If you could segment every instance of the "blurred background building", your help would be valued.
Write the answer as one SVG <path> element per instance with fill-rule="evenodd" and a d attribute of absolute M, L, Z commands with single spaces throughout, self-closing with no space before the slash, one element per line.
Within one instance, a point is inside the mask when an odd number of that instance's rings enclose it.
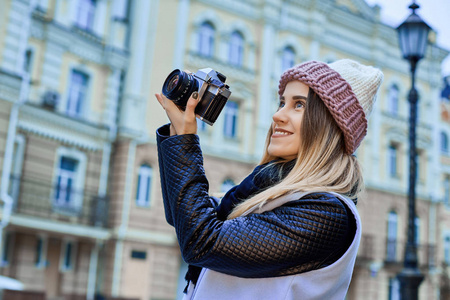
<path fill-rule="evenodd" d="M 380 22 L 380 6 L 371 7 L 362 0 L 7 0 L 0 0 L 0 101 L 1 239 L 0 274 L 24 282 L 25 291 L 4 291 L 9 300 L 27 296 L 31 299 L 177 299 L 183 290 L 185 265 L 182 261 L 173 229 L 166 223 L 162 204 L 156 148 L 155 130 L 168 120 L 153 95 L 160 92 L 165 78 L 175 68 L 193 71 L 203 67 L 210 67 L 226 75 L 233 94 L 213 128 L 199 122 L 199 130 L 211 194 L 219 195 L 244 178 L 258 162 L 277 101 L 278 79 L 283 70 L 303 61 L 314 59 L 329 62 L 343 58 L 351 58 L 382 69 L 385 77 L 370 123 L 368 135 L 356 154 L 363 164 L 367 189 L 358 203 L 364 229 L 353 278 L 347 299 L 398 299 L 398 281 L 394 278 L 401 268 L 407 227 L 408 117 L 409 65 L 401 57 L 395 29 Z M 441 63 L 450 52 L 435 44 L 436 35 L 433 31 L 427 54 L 418 67 L 417 87 L 420 97 L 418 127 L 418 196 L 416 225 L 420 267 L 426 278 L 419 288 L 421 299 L 446 299 L 450 292 L 450 78 L 441 78 Z"/>

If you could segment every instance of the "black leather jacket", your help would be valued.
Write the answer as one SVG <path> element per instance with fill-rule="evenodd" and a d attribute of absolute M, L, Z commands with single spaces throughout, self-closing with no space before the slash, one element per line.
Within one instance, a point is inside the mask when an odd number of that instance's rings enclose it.
<path fill-rule="evenodd" d="M 348 218 L 351 214 L 343 203 L 335 197 L 326 193 L 316 193 L 261 214 L 255 214 L 224 221 L 220 220 L 215 213 L 216 201 L 208 195 L 208 182 L 205 176 L 202 153 L 197 135 L 180 135 L 169 137 L 169 127 L 166 125 L 158 129 L 157 135 L 162 194 L 167 222 L 174 226 L 183 258 L 187 263 L 235 276 L 251 278 L 271 277 L 296 274 L 324 267 L 334 262 L 345 252 L 354 236 L 355 220 Z"/>

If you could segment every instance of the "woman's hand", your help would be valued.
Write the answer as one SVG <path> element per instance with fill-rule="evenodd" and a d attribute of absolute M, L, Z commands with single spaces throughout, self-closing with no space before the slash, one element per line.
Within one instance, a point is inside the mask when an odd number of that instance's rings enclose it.
<path fill-rule="evenodd" d="M 185 111 L 183 111 L 172 101 L 168 99 L 162 94 L 155 94 L 158 101 L 166 112 L 167 115 L 171 123 L 170 126 L 170 135 L 195 134 L 197 133 L 197 123 L 195 113 L 195 109 L 198 103 L 198 92 L 194 92 L 189 99 L 187 103 Z"/>

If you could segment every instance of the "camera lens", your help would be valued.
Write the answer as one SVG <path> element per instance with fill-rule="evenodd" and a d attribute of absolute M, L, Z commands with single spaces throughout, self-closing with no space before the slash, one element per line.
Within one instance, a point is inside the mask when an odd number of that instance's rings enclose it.
<path fill-rule="evenodd" d="M 176 104 L 181 107 L 185 107 L 188 100 L 190 96 L 194 91 L 198 91 L 199 86 L 198 82 L 194 77 L 194 76 L 178 69 L 176 69 L 169 74 L 164 83 L 162 91 L 165 96 Z"/>

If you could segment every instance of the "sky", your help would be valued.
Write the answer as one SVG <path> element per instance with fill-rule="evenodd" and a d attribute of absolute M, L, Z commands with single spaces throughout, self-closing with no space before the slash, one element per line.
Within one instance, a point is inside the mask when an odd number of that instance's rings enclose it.
<path fill-rule="evenodd" d="M 417 0 L 416 3 L 421 7 L 416 12 L 423 20 L 437 32 L 437 44 L 441 47 L 450 51 L 450 0 Z M 399 25 L 410 15 L 411 11 L 408 7 L 413 1 L 411 0 L 364 0 L 371 6 L 378 4 L 381 8 L 381 18 L 383 23 L 395 27 Z M 445 76 L 450 75 L 450 54 L 444 61 L 442 75 Z"/>

